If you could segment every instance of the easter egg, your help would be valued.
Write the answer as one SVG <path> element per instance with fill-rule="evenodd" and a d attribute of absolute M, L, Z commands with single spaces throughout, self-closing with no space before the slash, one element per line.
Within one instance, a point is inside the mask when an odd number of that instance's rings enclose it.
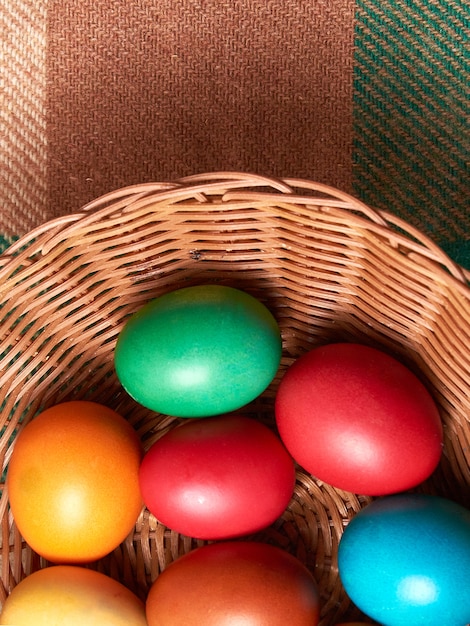
<path fill-rule="evenodd" d="M 180 417 L 204 417 L 236 410 L 260 395 L 271 382 L 279 366 L 281 354 L 281 336 L 276 320 L 264 304 L 244 291 L 222 285 L 200 285 L 175 290 L 152 300 L 131 316 L 121 331 L 115 349 L 115 366 L 117 375 L 125 390 L 140 404 L 157 412 Z"/>
<path fill-rule="evenodd" d="M 58 565 L 39 570 L 29 575 L 18 584 L 7 598 L 0 615 L 0 624 L 9 626 L 147 626 L 144 603 L 125 586 L 104 574 L 82 567 Z"/>
<path fill-rule="evenodd" d="M 211 626 L 232 625 L 267 626 L 317 626 L 319 619 L 319 592 L 313 575 L 298 559 L 278 547 L 257 542 L 240 541 L 213 543 L 191 551 L 170 564 L 157 578 L 150 589 L 146 604 L 146 613 L 149 626 Z"/>
<path fill-rule="evenodd" d="M 11 510 L 20 533 L 35 551 L 52 562 L 69 563 L 89 562 L 101 558 L 116 548 L 126 537 L 134 527 L 143 505 L 139 487 L 138 475 L 143 452 L 136 432 L 124 418 L 108 407 L 89 401 L 72 401 L 58 404 L 45 410 L 26 425 L 17 437 L 7 473 L 7 481 Z"/>
<path fill-rule="evenodd" d="M 443 626 L 464 626 L 470 622 L 470 512 L 449 499 L 423 494 L 399 494 L 374 500 L 357 514 L 345 529 L 339 545 L 338 559 L 340 578 L 349 597 L 365 614 L 387 626 Z"/>
<path fill-rule="evenodd" d="M 429 391 L 413 372 L 393 357 L 375 348 L 353 343 L 335 343 L 315 348 L 301 356 L 288 369 L 280 382 L 275 401 L 275 415 L 280 436 L 295 460 L 306 470 L 317 478 L 339 489 L 364 495 L 377 496 L 401 492 L 420 484 L 432 474 L 439 462 L 442 452 L 443 434 L 439 411 Z"/>
<path fill-rule="evenodd" d="M 140 470 L 141 493 L 148 509 L 165 525 L 183 534 L 201 539 L 224 539 L 256 532 L 268 526 L 282 515 L 292 496 L 295 483 L 295 470 L 293 460 L 275 433 L 262 423 L 240 415 L 226 415 L 186 421 L 169 431 L 153 444 L 144 457 Z"/>

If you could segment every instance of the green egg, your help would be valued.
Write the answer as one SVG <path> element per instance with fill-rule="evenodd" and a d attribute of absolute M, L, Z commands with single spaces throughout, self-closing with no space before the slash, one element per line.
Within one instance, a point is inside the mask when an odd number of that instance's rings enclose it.
<path fill-rule="evenodd" d="M 180 289 L 167 293 L 147 303 L 128 320 L 118 338 L 114 357 L 117 376 L 127 393 L 142 405 L 157 412 L 179 417 L 201 417 L 215 415 L 236 410 L 249 403 L 264 391 L 274 378 L 280 363 L 282 346 L 280 329 L 274 317 L 267 307 L 251 295 L 241 290 L 221 285 L 200 285 Z"/>

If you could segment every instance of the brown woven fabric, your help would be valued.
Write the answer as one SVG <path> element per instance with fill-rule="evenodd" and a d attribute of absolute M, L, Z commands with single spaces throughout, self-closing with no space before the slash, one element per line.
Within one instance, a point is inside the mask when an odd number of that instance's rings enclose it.
<path fill-rule="evenodd" d="M 49 217 L 47 186 L 46 91 L 46 59 L 47 3 L 24 0 L 5 0 L 0 5 L 0 73 L 1 77 L 0 106 L 0 234 L 20 234 L 28 231 L 33 223 L 40 223 Z"/>
<path fill-rule="evenodd" d="M 353 1 L 329 2 L 298 2 L 242 0 L 227 3 L 214 0 L 107 2 L 103 0 L 50 0 L 41 4 L 25 0 L 22 9 L 24 16 L 10 17 L 18 40 L 11 49 L 13 82 L 19 65 L 25 69 L 36 52 L 35 67 L 20 81 L 27 94 L 13 94 L 10 145 L 16 155 L 25 149 L 17 141 L 34 118 L 42 131 L 28 138 L 29 162 L 9 160 L 9 176 L 13 178 L 5 200 L 10 207 L 0 215 L 0 232 L 20 234 L 48 218 L 73 211 L 91 199 L 121 186 L 153 180 L 173 180 L 183 175 L 223 169 L 250 171 L 279 176 L 305 176 L 346 189 L 351 189 Z M 32 97 L 44 96 L 44 81 L 47 76 L 47 108 L 30 110 Z M 47 46 L 31 37 L 31 30 L 44 30 L 47 17 Z M 25 171 L 31 176 L 26 197 L 20 183 Z M 38 4 L 41 17 L 28 10 Z M 12 0 L 10 9 L 17 12 L 18 0 Z M 47 118 L 47 137 L 44 132 L 44 114 Z"/>

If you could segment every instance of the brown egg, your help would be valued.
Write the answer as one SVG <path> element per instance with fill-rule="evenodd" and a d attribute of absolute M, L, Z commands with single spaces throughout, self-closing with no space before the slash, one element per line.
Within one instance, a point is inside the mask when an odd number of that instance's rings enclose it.
<path fill-rule="evenodd" d="M 150 590 L 146 605 L 146 613 L 149 626 L 219 626 L 223 624 L 249 624 L 253 626 L 263 626 L 268 623 L 272 626 L 317 626 L 319 619 L 319 595 L 316 583 L 311 573 L 298 559 L 277 547 L 256 542 L 244 541 L 227 541 L 198 548 L 180 558 L 169 566 L 156 580 Z"/>

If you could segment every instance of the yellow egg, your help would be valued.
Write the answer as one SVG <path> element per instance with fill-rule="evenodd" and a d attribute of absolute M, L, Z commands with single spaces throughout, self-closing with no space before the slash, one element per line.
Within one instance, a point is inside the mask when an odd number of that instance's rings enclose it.
<path fill-rule="evenodd" d="M 58 565 L 40 570 L 28 576 L 15 587 L 5 602 L 0 618 L 0 624 L 7 626 L 147 626 L 144 606 L 140 599 L 122 584 L 104 574 L 78 566 L 64 566 Z"/>

